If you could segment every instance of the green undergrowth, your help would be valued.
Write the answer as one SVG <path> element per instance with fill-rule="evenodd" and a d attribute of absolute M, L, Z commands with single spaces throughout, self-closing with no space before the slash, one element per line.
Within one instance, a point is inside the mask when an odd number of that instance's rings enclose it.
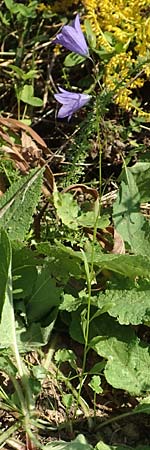
<path fill-rule="evenodd" d="M 24 3 L 5 0 L 1 6 L 2 73 L 0 83 L 2 105 L 1 112 L 7 120 L 0 119 L 0 341 L 0 369 L 2 380 L 0 391 L 0 408 L 4 413 L 0 434 L 0 447 L 7 445 L 18 449 L 22 439 L 27 448 L 78 450 L 150 450 L 150 441 L 145 438 L 143 444 L 137 445 L 124 439 L 115 445 L 111 439 L 103 439 L 102 429 L 122 422 L 140 414 L 141 421 L 150 414 L 150 230 L 149 212 L 150 192 L 149 130 L 146 119 L 130 111 L 125 112 L 115 104 L 117 85 L 109 92 L 103 82 L 105 66 L 108 55 L 100 50 L 89 22 L 85 21 L 87 42 L 94 60 L 64 54 L 50 46 L 61 24 L 68 22 L 63 12 L 59 14 L 47 4 L 47 9 L 36 1 Z M 53 95 L 60 85 L 69 90 L 77 88 L 92 96 L 86 110 L 80 111 L 71 124 L 64 120 L 60 125 L 55 116 Z M 40 137 L 24 124 L 41 122 L 44 135 L 44 117 L 47 117 L 52 149 L 48 149 Z M 107 414 L 99 414 L 99 405 L 108 407 Z M 47 416 L 41 405 L 45 394 Z M 86 432 L 79 426 L 80 418 L 86 425 Z M 112 42 L 114 52 L 120 52 L 118 46 Z M 13 115 L 17 122 L 10 122 Z M 60 149 L 55 140 L 57 134 Z M 137 77 L 139 66 L 136 73 L 130 75 Z M 55 181 L 52 171 L 54 165 Z M 26 142 L 23 134 L 26 130 Z"/>
<path fill-rule="evenodd" d="M 34 169 L 27 175 L 12 183 L 0 200 L 1 233 L 0 244 L 0 283 L 1 287 L 0 362 L 1 371 L 9 377 L 13 386 L 13 394 L 7 395 L 7 389 L 1 388 L 1 407 L 12 412 L 16 410 L 19 418 L 16 426 L 23 424 L 31 440 L 36 441 L 33 431 L 35 424 L 38 430 L 40 423 L 36 416 L 35 409 L 36 401 L 42 388 L 43 380 L 49 376 L 48 368 L 52 366 L 59 382 L 66 385 L 64 393 L 59 392 L 66 410 L 67 418 L 71 414 L 75 418 L 79 405 L 88 418 L 88 405 L 84 396 L 84 382 L 88 374 L 90 388 L 95 400 L 95 420 L 96 418 L 96 395 L 105 394 L 105 381 L 116 390 L 121 389 L 137 399 L 138 405 L 125 414 L 150 413 L 149 396 L 150 387 L 149 370 L 150 365 L 149 344 L 138 332 L 143 325 L 149 333 L 150 313 L 150 292 L 149 221 L 141 212 L 140 207 L 141 201 L 149 202 L 149 163 L 138 163 L 132 168 L 123 168 L 120 186 L 112 211 L 116 231 L 122 238 L 126 247 L 126 253 L 114 253 L 105 249 L 96 238 L 93 242 L 86 233 L 86 229 L 95 230 L 106 230 L 110 223 L 109 214 L 100 215 L 97 209 L 97 202 L 86 202 L 86 210 L 71 193 L 59 193 L 55 187 L 53 195 L 53 212 L 56 216 L 61 228 L 69 229 L 64 242 L 52 238 L 48 240 L 37 242 L 31 233 L 32 217 L 40 198 L 43 169 Z M 81 374 L 78 370 L 77 357 L 74 351 L 62 345 L 59 350 L 53 343 L 60 329 L 81 345 L 83 349 L 83 364 Z M 48 353 L 40 363 L 32 366 L 26 364 L 23 356 L 26 352 L 41 348 L 48 344 Z M 92 349 L 97 356 L 97 363 L 87 372 L 86 362 Z M 80 447 L 80 438 L 69 444 L 61 443 L 49 444 L 59 446 Z M 0 442 L 6 441 L 14 430 L 11 426 L 6 433 L 2 432 Z M 68 376 L 63 375 L 63 365 L 66 361 L 70 367 Z M 107 449 L 106 444 L 98 443 L 96 449 Z M 78 386 L 74 386 L 73 379 L 78 380 Z M 108 244 L 114 245 L 112 236 Z M 124 448 L 115 446 L 107 448 Z M 72 236 L 70 242 L 69 235 L 70 231 Z M 54 354 L 54 363 L 51 361 Z"/>

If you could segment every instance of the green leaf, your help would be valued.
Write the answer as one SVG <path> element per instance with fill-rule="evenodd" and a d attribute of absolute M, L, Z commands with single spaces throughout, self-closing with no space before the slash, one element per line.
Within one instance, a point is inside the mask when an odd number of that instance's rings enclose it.
<path fill-rule="evenodd" d="M 103 390 L 100 385 L 101 385 L 101 380 L 99 375 L 93 375 L 92 379 L 91 380 L 88 384 L 91 388 L 96 394 L 100 394 L 104 391 Z"/>
<path fill-rule="evenodd" d="M 145 392 L 150 390 L 150 381 L 149 377 L 150 365 L 150 347 L 148 344 L 147 346 L 136 337 L 134 331 L 131 327 L 118 324 L 114 319 L 107 314 L 103 314 L 103 315 L 93 320 L 90 325 L 89 336 L 89 347 L 93 349 L 100 356 L 106 359 L 106 364 L 104 370 L 104 374 L 107 382 L 117 389 L 123 389 L 132 395 L 143 395 Z M 80 315 L 77 312 L 72 314 L 72 321 L 70 327 L 70 334 L 73 339 L 80 343 L 84 343 L 83 333 L 82 331 Z"/>
<path fill-rule="evenodd" d="M 139 191 L 140 197 L 140 201 L 143 202 L 149 202 L 150 200 L 150 188 L 149 190 L 150 182 L 150 163 L 148 162 L 138 162 L 131 168 L 130 169 L 130 170 L 133 175 Z"/>
<path fill-rule="evenodd" d="M 4 0 L 6 6 L 11 12 L 11 8 L 12 9 L 14 4 L 13 0 Z"/>
<path fill-rule="evenodd" d="M 73 52 L 69 53 L 66 57 L 64 61 L 64 66 L 67 67 L 73 67 L 84 62 L 86 58 Z"/>
<path fill-rule="evenodd" d="M 126 182 L 122 181 L 118 195 L 113 207 L 113 218 L 115 227 L 126 243 L 127 241 L 130 246 L 132 251 L 136 254 L 149 256 L 150 252 L 150 224 L 140 212 L 140 203 L 141 199 L 140 194 L 136 180 L 131 171 L 131 169 L 126 169 L 127 174 L 127 178 Z"/>
<path fill-rule="evenodd" d="M 21 298 L 22 299 L 31 296 L 37 277 L 37 266 L 41 264 L 42 260 L 36 257 L 33 251 L 27 247 L 19 246 L 17 241 L 17 244 L 13 242 L 12 255 L 12 263 L 13 285 L 13 291 L 15 291 L 14 298 L 17 299 Z M 21 295 L 17 291 L 21 289 Z M 44 259 L 43 262 L 44 265 Z"/>
<path fill-rule="evenodd" d="M 0 317 L 1 315 L 5 299 L 7 289 L 8 277 L 10 262 L 10 256 L 11 258 L 10 251 L 10 247 L 8 239 L 6 233 L 3 231 L 5 230 L 0 230 Z"/>
<path fill-rule="evenodd" d="M 95 448 L 95 450 L 150 450 L 150 447 L 148 446 L 141 445 L 137 447 L 132 447 L 125 445 L 117 444 L 119 445 L 108 445 L 101 441 L 99 442 L 98 442 Z"/>
<path fill-rule="evenodd" d="M 150 365 L 150 347 L 139 341 L 139 339 L 135 337 L 133 330 L 126 326 L 121 326 L 108 316 L 104 316 L 94 321 L 94 331 L 95 337 L 90 341 L 90 345 L 100 356 L 105 357 L 107 361 L 104 372 L 107 382 L 117 389 L 123 389 L 134 395 L 140 395 L 150 390 L 150 381 L 149 377 Z"/>
<path fill-rule="evenodd" d="M 69 312 L 75 311 L 80 307 L 82 303 L 82 299 L 76 298 L 73 295 L 69 294 L 63 294 L 62 297 L 62 302 L 59 307 L 59 310 L 65 310 Z"/>
<path fill-rule="evenodd" d="M 134 278 L 137 276 L 145 277 L 149 277 L 150 273 L 150 259 L 146 256 L 135 255 L 131 255 L 125 254 L 126 255 L 112 254 L 104 254 L 99 252 L 95 254 L 94 259 L 94 265 L 98 266 L 100 270 L 106 269 L 117 273 L 130 278 Z M 91 255 L 88 255 L 89 262 L 91 259 Z"/>
<path fill-rule="evenodd" d="M 73 395 L 71 394 L 63 394 L 62 397 L 62 401 L 64 405 L 67 409 L 67 410 L 71 408 L 73 401 Z"/>
<path fill-rule="evenodd" d="M 149 396 L 143 398 L 135 409 L 134 408 L 135 413 L 139 413 L 150 414 L 150 395 L 147 395 Z"/>
<path fill-rule="evenodd" d="M 16 367 L 11 360 L 7 355 L 0 355 L 0 370 L 2 371 L 10 377 L 12 377 L 10 376 L 16 377 L 17 371 Z"/>
<path fill-rule="evenodd" d="M 55 358 L 56 364 L 60 365 L 61 363 L 65 362 L 69 362 L 71 366 L 71 367 L 76 368 L 76 357 L 75 353 L 71 350 L 67 349 L 63 348 L 65 349 L 60 349 L 56 352 L 55 353 Z"/>
<path fill-rule="evenodd" d="M 108 308 L 107 310 L 111 316 L 116 317 L 120 324 L 129 325 L 127 324 L 137 325 L 143 323 L 150 323 L 150 281 L 141 279 L 135 282 L 131 280 L 120 277 L 108 282 L 107 287 L 105 294 L 99 294 L 99 306 L 102 307 L 103 303 L 108 302 Z"/>
<path fill-rule="evenodd" d="M 31 85 L 24 85 L 21 92 L 20 96 L 20 100 L 27 104 L 28 104 L 32 106 L 41 107 L 43 106 L 43 102 L 40 98 L 34 97 L 34 93 L 33 86 Z"/>
<path fill-rule="evenodd" d="M 61 297 L 62 289 L 57 287 L 56 286 L 56 281 L 52 278 L 49 266 L 47 266 L 38 269 L 38 273 L 35 285 L 32 294 L 27 303 L 27 313 L 28 319 L 30 323 L 35 321 L 37 322 L 42 320 L 50 311 L 54 307 L 58 307 L 61 302 Z"/>
<path fill-rule="evenodd" d="M 14 77 L 14 72 L 18 77 L 19 79 L 23 79 L 23 77 L 24 73 L 22 69 L 17 66 L 16 66 L 13 64 L 9 64 L 7 67 L 12 69 L 13 71 L 13 75 Z"/>
<path fill-rule="evenodd" d="M 12 287 L 11 264 L 11 258 L 12 260 L 11 252 L 11 248 L 9 240 L 7 235 L 5 231 L 1 230 L 1 248 L 3 247 L 4 250 L 3 261 L 4 266 L 7 271 L 7 282 L 5 288 L 5 295 L 4 299 L 0 325 L 0 347 L 10 347 L 14 345 L 15 333 L 15 322 L 13 306 L 12 291 Z"/>
<path fill-rule="evenodd" d="M 58 312 L 57 308 L 54 308 L 42 323 L 36 322 L 31 323 L 30 325 L 25 328 L 24 324 L 18 324 L 18 326 L 16 329 L 17 337 L 17 341 L 20 353 L 21 352 L 23 352 L 33 350 L 38 347 L 47 344 L 50 338 L 51 333 L 54 327 Z"/>
<path fill-rule="evenodd" d="M 77 219 L 79 211 L 79 208 L 77 203 L 73 198 L 72 194 L 68 193 L 60 194 L 55 188 L 55 191 L 53 195 L 54 201 L 54 205 L 57 211 L 58 216 L 62 221 L 65 225 L 72 229 L 77 229 L 78 227 L 77 223 Z"/>
<path fill-rule="evenodd" d="M 52 245 L 48 242 L 37 244 L 37 251 L 40 255 L 43 254 L 48 257 L 48 261 L 50 269 L 52 275 L 60 284 L 64 286 L 68 281 L 71 277 L 80 278 L 84 277 L 84 269 L 82 266 L 82 260 L 81 256 L 76 252 L 70 248 L 69 248 L 58 242 L 56 245 Z"/>
<path fill-rule="evenodd" d="M 84 22 L 86 34 L 87 40 L 89 44 L 89 45 L 91 48 L 95 48 L 96 46 L 96 36 L 93 30 L 92 31 L 91 22 L 90 24 L 89 20 L 86 19 Z"/>
<path fill-rule="evenodd" d="M 83 213 L 77 218 L 77 222 L 80 226 L 89 227 L 94 227 L 96 221 L 95 212 L 93 211 L 89 211 L 85 213 Z M 108 227 L 110 223 L 109 216 L 104 215 L 104 216 L 98 218 L 97 225 L 97 227 L 102 229 Z"/>
<path fill-rule="evenodd" d="M 57 448 L 55 449 L 57 450 L 93 450 L 93 447 L 89 444 L 87 442 L 84 436 L 82 435 L 78 435 L 75 440 L 68 442 L 62 441 L 58 441 L 52 442 L 44 447 L 45 450 L 49 450 Z"/>
<path fill-rule="evenodd" d="M 13 183 L 0 200 L 0 214 L 1 226 L 6 229 L 10 236 L 12 240 L 17 240 L 23 241 L 32 221 L 32 215 L 34 214 L 36 206 L 40 197 L 42 182 L 42 176 L 43 170 L 35 168 L 31 171 L 29 175 L 20 178 L 17 182 Z"/>

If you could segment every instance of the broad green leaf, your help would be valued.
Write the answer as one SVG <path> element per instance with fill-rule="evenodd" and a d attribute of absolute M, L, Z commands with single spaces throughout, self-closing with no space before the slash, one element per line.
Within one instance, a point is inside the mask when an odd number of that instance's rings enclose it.
<path fill-rule="evenodd" d="M 140 209 L 140 204 L 141 198 L 137 183 L 135 177 L 131 171 L 131 169 L 126 169 L 127 178 L 125 182 L 122 181 L 118 195 L 113 207 L 113 218 L 115 227 L 125 242 L 129 244 L 133 253 L 141 255 L 145 255 L 149 256 L 150 252 L 150 225 L 146 218 L 141 214 Z"/>
<path fill-rule="evenodd" d="M 130 170 L 132 173 L 137 184 L 140 196 L 140 201 L 143 202 L 149 202 L 150 200 L 150 188 L 149 190 L 150 182 L 150 163 L 148 162 L 138 162 L 131 168 L 130 169 Z"/>
<path fill-rule="evenodd" d="M 86 61 L 85 60 L 86 58 L 73 52 L 72 52 L 68 54 L 65 59 L 64 62 L 65 67 L 72 67 L 82 63 Z"/>
<path fill-rule="evenodd" d="M 82 258 L 80 254 L 58 242 L 56 245 L 52 245 L 48 242 L 37 244 L 37 251 L 40 255 L 43 254 L 48 257 L 48 261 L 51 273 L 61 284 L 65 285 L 71 277 L 79 278 L 83 278 L 84 274 L 84 269 L 82 266 Z"/>
<path fill-rule="evenodd" d="M 107 361 L 104 372 L 107 382 L 117 389 L 123 389 L 134 395 L 140 395 L 150 390 L 150 381 L 149 377 L 150 365 L 150 349 L 148 345 L 147 346 L 134 336 L 133 330 L 126 326 L 121 326 L 114 321 L 111 317 L 107 316 L 103 316 L 96 320 L 93 325 L 95 337 L 90 341 L 90 345 L 100 356 L 105 357 Z"/>
<path fill-rule="evenodd" d="M 26 306 L 28 319 L 30 323 L 35 321 L 37 322 L 42 320 L 46 315 L 50 313 L 51 308 L 58 307 L 61 302 L 61 297 L 62 289 L 57 287 L 56 286 L 56 281 L 52 278 L 50 270 L 48 265 L 38 269 L 38 273 L 35 285 L 32 294 L 29 299 Z"/>
<path fill-rule="evenodd" d="M 94 262 L 95 266 L 98 266 L 100 270 L 106 269 L 117 273 L 126 277 L 134 278 L 137 276 L 145 277 L 149 277 L 150 275 L 150 259 L 146 256 L 135 255 L 131 255 L 125 254 L 126 255 L 114 254 L 109 254 L 99 253 L 101 252 L 95 254 L 94 258 Z M 91 258 L 91 255 L 88 256 L 89 262 Z"/>
<path fill-rule="evenodd" d="M 77 223 L 77 219 L 79 212 L 79 208 L 77 203 L 74 199 L 72 195 L 73 194 L 68 193 L 60 194 L 56 189 L 53 195 L 54 201 L 54 205 L 56 209 L 58 216 L 62 221 L 65 225 L 72 229 L 77 229 L 78 227 Z"/>
<path fill-rule="evenodd" d="M 29 229 L 35 209 L 40 197 L 42 182 L 42 175 L 43 171 L 36 168 L 37 169 L 32 170 L 29 175 L 20 178 L 17 182 L 13 183 L 0 200 L 0 222 L 2 227 L 6 229 L 12 240 L 17 240 L 23 241 L 27 232 Z"/>
<path fill-rule="evenodd" d="M 23 352 L 31 350 L 43 345 L 47 344 L 50 338 L 51 333 L 54 327 L 58 312 L 58 308 L 54 308 L 51 313 L 47 315 L 46 320 L 41 322 L 43 323 L 35 322 L 31 323 L 26 329 L 24 324 L 18 324 L 18 325 L 16 329 L 17 339 L 18 346 L 20 351 Z"/>
<path fill-rule="evenodd" d="M 56 441 L 46 445 L 43 450 L 49 450 L 57 448 L 55 449 L 57 450 L 93 450 L 93 447 L 89 444 L 87 442 L 84 436 L 82 435 L 78 435 L 75 440 L 69 442 L 61 441 Z"/>
<path fill-rule="evenodd" d="M 10 251 L 10 247 L 8 239 L 6 234 L 1 228 L 0 233 L 0 317 L 1 315 L 5 299 L 7 289 L 8 277 L 10 262 L 10 256 L 11 258 Z"/>
<path fill-rule="evenodd" d="M 150 447 L 148 446 L 142 445 L 136 446 L 138 447 L 133 447 L 125 445 L 118 444 L 114 445 L 108 445 L 101 441 L 99 442 L 98 442 L 94 450 L 150 450 Z"/>
<path fill-rule="evenodd" d="M 37 278 L 37 266 L 44 264 L 44 259 L 37 258 L 33 251 L 29 248 L 23 246 L 23 244 L 19 245 L 17 241 L 17 243 L 13 242 L 12 255 L 12 263 L 13 285 L 13 291 L 15 291 L 14 298 L 17 299 L 21 298 L 22 299 L 31 296 L 35 282 Z M 21 296 L 17 291 L 21 289 Z"/>
<path fill-rule="evenodd" d="M 131 280 L 119 277 L 118 279 L 108 282 L 107 287 L 105 294 L 99 294 L 99 306 L 102 307 L 102 305 L 108 302 L 108 308 L 107 310 L 111 316 L 116 317 L 120 324 L 128 325 L 130 324 L 137 325 L 143 323 L 150 323 L 150 281 L 141 279 L 135 282 Z"/>
<path fill-rule="evenodd" d="M 106 314 L 95 319 L 91 323 L 89 333 L 89 346 L 98 353 L 98 355 L 106 359 L 106 363 L 104 373 L 107 382 L 117 389 L 123 389 L 133 395 L 141 395 L 150 390 L 150 380 L 149 376 L 150 366 L 150 347 L 141 342 L 135 335 L 134 331 L 131 327 L 118 324 L 114 319 Z M 76 312 L 72 314 L 72 321 L 70 327 L 70 334 L 73 339 L 84 344 L 83 332 L 82 332 L 80 315 Z"/>
<path fill-rule="evenodd" d="M 43 106 L 43 102 L 40 98 L 34 97 L 33 85 L 24 85 L 22 91 L 21 90 L 20 100 L 32 106 L 36 106 L 39 107 Z"/>
<path fill-rule="evenodd" d="M 77 222 L 80 226 L 87 227 L 94 227 L 96 220 L 95 214 L 94 211 L 89 211 L 85 213 L 83 213 L 77 218 Z M 97 227 L 102 229 L 108 227 L 110 223 L 109 216 L 104 215 L 104 216 L 98 218 L 97 225 Z"/>

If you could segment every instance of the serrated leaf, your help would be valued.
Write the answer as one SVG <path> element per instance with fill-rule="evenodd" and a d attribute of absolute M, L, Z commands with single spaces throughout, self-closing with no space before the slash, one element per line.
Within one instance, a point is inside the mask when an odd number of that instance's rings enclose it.
<path fill-rule="evenodd" d="M 136 325 L 143 323 L 150 323 L 150 280 L 139 280 L 135 282 L 131 280 L 122 278 L 117 279 L 112 281 L 109 281 L 107 285 L 108 287 L 105 292 L 105 294 L 99 294 L 99 306 L 102 307 L 103 303 L 108 302 L 108 308 L 107 310 L 111 316 L 116 317 L 120 324 L 129 325 L 129 324 Z"/>
<path fill-rule="evenodd" d="M 91 380 L 88 384 L 91 388 L 96 394 L 99 394 L 103 392 L 103 390 L 100 385 L 101 385 L 101 380 L 99 375 L 93 375 L 92 379 Z"/>
<path fill-rule="evenodd" d="M 1 227 L 5 228 L 10 236 L 12 240 L 17 240 L 23 241 L 32 221 L 32 216 L 34 212 L 40 196 L 42 183 L 42 175 L 43 171 L 36 168 L 37 169 L 32 170 L 29 175 L 20 178 L 17 182 L 13 183 L 3 196 L 0 199 L 0 213 Z"/>
<path fill-rule="evenodd" d="M 150 390 L 150 381 L 149 377 L 150 365 L 150 347 L 141 342 L 136 336 L 133 329 L 129 326 L 120 325 L 111 317 L 105 314 L 97 318 L 92 321 L 89 332 L 89 346 L 98 353 L 98 355 L 106 359 L 106 363 L 104 373 L 107 382 L 117 389 L 123 389 L 134 395 L 140 395 Z M 80 343 L 84 343 L 83 334 L 81 324 L 81 320 L 77 312 L 72 314 L 72 321 L 70 327 L 70 334 L 73 339 Z"/>
<path fill-rule="evenodd" d="M 123 389 L 127 391 L 131 394 L 138 395 L 150 390 L 149 369 L 150 371 L 150 357 L 149 346 L 147 346 L 141 342 L 135 336 L 133 330 L 126 326 L 121 326 L 108 316 L 104 317 L 102 319 L 100 316 L 99 321 L 94 322 L 95 337 L 91 339 L 90 346 L 101 356 L 107 359 L 107 361 L 104 372 L 107 382 L 117 389 Z"/>
<path fill-rule="evenodd" d="M 75 298 L 75 297 L 70 294 L 63 294 L 62 298 L 62 302 L 59 307 L 59 310 L 65 310 L 69 312 L 75 311 L 80 307 L 82 303 L 82 299 Z"/>
<path fill-rule="evenodd" d="M 115 227 L 125 242 L 129 244 L 133 253 L 141 255 L 145 255 L 149 256 L 150 252 L 150 225 L 146 218 L 141 214 L 140 209 L 140 204 L 141 198 L 137 183 L 135 177 L 130 169 L 126 169 L 127 175 L 126 182 L 122 181 L 117 198 L 113 206 L 113 218 Z"/>
<path fill-rule="evenodd" d="M 77 202 L 75 201 L 73 197 L 70 193 L 65 193 L 63 194 L 59 193 L 55 188 L 55 191 L 53 195 L 54 201 L 54 205 L 57 211 L 58 216 L 62 221 L 65 225 L 72 229 L 77 229 L 78 227 L 76 220 L 77 220 L 79 209 Z"/>
<path fill-rule="evenodd" d="M 69 53 L 66 57 L 64 61 L 64 66 L 67 67 L 73 67 L 79 64 L 80 64 L 85 61 L 86 58 L 73 52 Z"/>

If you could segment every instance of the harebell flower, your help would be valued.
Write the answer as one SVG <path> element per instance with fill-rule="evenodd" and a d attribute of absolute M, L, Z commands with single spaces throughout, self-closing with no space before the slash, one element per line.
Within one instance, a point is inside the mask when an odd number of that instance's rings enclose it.
<path fill-rule="evenodd" d="M 88 103 L 91 97 L 87 94 L 75 93 L 62 89 L 64 88 L 59 87 L 59 93 L 55 94 L 54 96 L 57 101 L 62 104 L 62 105 L 58 112 L 58 118 L 61 118 L 68 117 L 68 121 L 70 120 L 73 114 L 74 113 L 79 109 L 83 107 L 86 103 Z"/>
<path fill-rule="evenodd" d="M 83 34 L 81 29 L 79 17 L 79 14 L 77 14 L 71 25 L 67 25 L 63 26 L 61 32 L 57 35 L 55 41 L 54 39 L 54 43 L 63 45 L 65 48 L 82 56 L 87 57 L 89 56 L 89 51 Z"/>

